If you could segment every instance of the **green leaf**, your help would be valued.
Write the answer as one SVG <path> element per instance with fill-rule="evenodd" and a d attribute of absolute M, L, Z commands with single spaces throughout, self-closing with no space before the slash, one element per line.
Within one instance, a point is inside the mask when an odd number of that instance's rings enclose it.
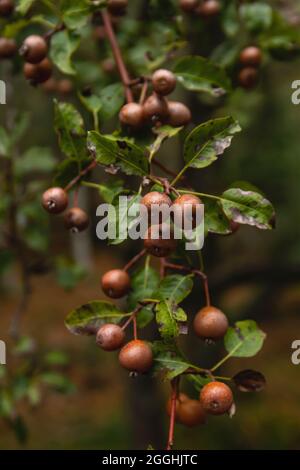
<path fill-rule="evenodd" d="M 274 228 L 275 218 L 274 208 L 270 202 L 265 197 L 258 193 L 251 191 L 247 191 L 237 188 L 233 188 L 223 192 L 221 199 L 221 204 L 225 214 L 229 219 L 241 224 L 246 224 L 254 226 L 260 229 L 270 229 Z"/>
<path fill-rule="evenodd" d="M 230 225 L 228 218 L 224 214 L 220 206 L 219 202 L 213 201 L 205 198 L 204 222 L 205 233 L 209 233 L 208 232 L 225 235 L 231 233 Z"/>
<path fill-rule="evenodd" d="M 131 227 L 131 223 L 135 224 L 136 218 L 138 216 L 140 209 L 140 201 L 141 197 L 138 193 L 129 197 L 125 196 L 120 197 L 115 200 L 114 207 L 115 211 L 109 215 L 109 222 L 116 228 L 116 232 L 111 238 L 109 234 L 109 243 L 112 245 L 117 245 L 124 242 L 128 237 L 128 232 Z"/>
<path fill-rule="evenodd" d="M 105 122 L 110 119 L 118 113 L 120 109 L 124 102 L 124 93 L 123 86 L 120 82 L 111 84 L 101 89 L 99 94 L 99 98 L 101 103 L 100 115 L 100 119 Z"/>
<path fill-rule="evenodd" d="M 175 274 L 166 276 L 160 283 L 158 290 L 154 294 L 154 298 L 161 300 L 170 301 L 168 302 L 178 304 L 181 302 L 189 295 L 193 287 L 193 275 L 183 275 Z"/>
<path fill-rule="evenodd" d="M 36 347 L 34 340 L 30 337 L 26 336 L 22 336 L 18 341 L 15 346 L 12 352 L 16 355 L 24 355 L 31 354 L 35 351 Z"/>
<path fill-rule="evenodd" d="M 80 265 L 69 259 L 64 257 L 65 256 L 60 256 L 55 259 L 55 272 L 58 284 L 66 290 L 71 290 L 85 277 L 86 273 L 85 269 Z"/>
<path fill-rule="evenodd" d="M 230 327 L 227 332 L 224 339 L 224 344 L 226 349 L 231 356 L 236 357 L 251 357 L 255 355 L 259 352 L 263 345 L 266 335 L 258 326 L 256 322 L 252 320 L 246 320 L 235 323 L 235 327 Z"/>
<path fill-rule="evenodd" d="M 99 96 L 93 94 L 89 96 L 85 96 L 81 94 L 79 94 L 79 96 L 80 100 L 85 107 L 90 112 L 94 115 L 98 115 L 99 112 L 102 106 L 102 104 Z"/>
<path fill-rule="evenodd" d="M 75 29 L 79 30 L 84 27 L 87 23 L 89 18 L 90 12 L 90 2 L 87 0 L 63 0 L 62 2 L 61 9 L 63 13 L 62 18 L 64 23 L 68 29 Z"/>
<path fill-rule="evenodd" d="M 134 175 L 143 176 L 148 174 L 149 164 L 142 148 L 123 138 L 110 135 L 103 135 L 95 131 L 88 132 L 88 146 L 89 150 L 96 159 L 98 163 L 107 166 L 112 166 L 119 169 L 128 175 Z"/>
<path fill-rule="evenodd" d="M 174 70 L 178 80 L 185 88 L 192 91 L 207 92 L 214 96 L 219 96 L 231 90 L 231 85 L 230 80 L 225 71 L 220 67 L 209 61 L 209 60 L 199 56 L 185 56 L 176 63 Z"/>
<path fill-rule="evenodd" d="M 173 343 L 168 343 L 160 341 L 155 341 L 152 345 L 154 356 L 154 373 L 157 374 L 162 375 L 165 380 L 171 380 L 184 372 L 192 366 L 188 363 L 187 363 Z"/>
<path fill-rule="evenodd" d="M 156 270 L 149 266 L 147 262 L 144 267 L 137 270 L 133 273 L 131 280 L 131 291 L 128 297 L 128 309 L 133 310 L 137 306 L 138 302 L 148 298 L 153 298 L 153 292 L 157 289 L 159 282 L 159 276 Z M 138 313 L 137 320 L 139 328 L 143 328 L 149 324 L 153 320 L 154 316 L 152 307 L 145 307 Z"/>
<path fill-rule="evenodd" d="M 211 378 L 209 376 L 203 375 L 203 376 L 198 374 L 196 375 L 188 374 L 187 378 L 193 385 L 196 391 L 199 392 L 204 386 L 210 382 L 211 382 Z"/>
<path fill-rule="evenodd" d="M 159 276 L 157 271 L 146 263 L 145 267 L 140 268 L 134 272 L 131 278 L 131 291 L 128 297 L 128 306 L 130 310 L 134 309 L 138 303 L 138 302 L 148 298 L 152 298 L 153 295 L 158 286 L 159 282 Z"/>
<path fill-rule="evenodd" d="M 187 167 L 198 168 L 205 168 L 217 160 L 218 156 L 224 153 L 224 152 L 231 144 L 232 139 L 235 134 L 241 130 L 239 124 L 231 117 L 226 117 L 208 121 L 196 127 L 187 137 L 184 144 L 184 158 Z"/>
<path fill-rule="evenodd" d="M 15 21 L 5 24 L 2 29 L 1 32 L 1 36 L 9 38 L 14 38 L 25 28 L 29 25 L 30 21 L 31 20 L 25 19 L 19 19 Z"/>
<path fill-rule="evenodd" d="M 273 11 L 271 7 L 265 3 L 259 2 L 253 2 L 255 3 L 241 5 L 239 9 L 240 18 L 247 29 L 252 32 L 256 33 L 264 31 L 268 29 L 272 24 Z"/>
<path fill-rule="evenodd" d="M 16 176 L 21 177 L 28 175 L 30 175 L 34 172 L 43 173 L 49 173 L 54 169 L 56 162 L 52 152 L 49 148 L 33 147 L 28 150 L 19 158 L 15 162 L 15 170 Z"/>
<path fill-rule="evenodd" d="M 33 5 L 34 4 L 36 0 L 19 0 L 18 3 L 17 8 L 16 6 L 16 11 L 22 15 L 25 15 Z"/>
<path fill-rule="evenodd" d="M 155 306 L 156 314 L 156 319 L 158 326 L 160 334 L 164 340 L 171 340 L 179 335 L 180 331 L 178 322 L 187 322 L 187 317 L 184 311 L 176 305 L 166 301 L 163 301 Z"/>
<path fill-rule="evenodd" d="M 70 312 L 65 320 L 65 324 L 71 333 L 85 335 L 94 335 L 101 325 L 105 323 L 118 323 L 120 320 L 129 315 L 119 310 L 115 305 L 110 302 L 104 301 L 91 301 Z"/>
<path fill-rule="evenodd" d="M 55 129 L 58 135 L 60 147 L 63 153 L 67 156 L 79 161 L 87 157 L 86 138 L 86 134 L 82 117 L 72 104 L 55 101 L 55 114 L 54 121 Z"/>
<path fill-rule="evenodd" d="M 51 42 L 50 56 L 53 62 L 60 70 L 62 72 L 66 74 L 75 75 L 76 71 L 73 66 L 71 59 L 73 54 L 79 46 L 80 42 L 80 37 L 76 34 L 69 31 L 65 30 L 57 33 L 52 37 Z"/>
<path fill-rule="evenodd" d="M 30 405 L 34 407 L 38 405 L 41 401 L 41 391 L 38 385 L 35 380 L 30 382 L 27 391 L 27 397 L 30 404 Z"/>
<path fill-rule="evenodd" d="M 44 359 L 46 364 L 52 366 L 65 366 L 69 364 L 70 363 L 70 359 L 68 355 L 64 352 L 59 350 L 54 350 L 47 353 Z"/>
<path fill-rule="evenodd" d="M 12 417 L 14 413 L 14 403 L 12 395 L 9 390 L 5 388 L 1 388 L 0 391 L 0 416 L 2 416 L 8 418 Z"/>
<path fill-rule="evenodd" d="M 182 127 L 173 127 L 165 125 L 160 127 L 154 131 L 157 136 L 154 142 L 150 145 L 149 150 L 151 159 L 159 150 L 164 140 L 177 136 L 179 132 L 184 128 Z"/>
<path fill-rule="evenodd" d="M 16 415 L 18 416 L 15 416 L 9 420 L 9 424 L 14 432 L 17 439 L 20 444 L 25 444 L 28 438 L 28 429 L 23 419 L 20 415 Z"/>
<path fill-rule="evenodd" d="M 124 181 L 122 180 L 118 180 L 112 179 L 112 180 L 104 184 L 99 184 L 99 192 L 104 202 L 111 204 L 117 196 L 123 193 L 124 191 Z"/>
<path fill-rule="evenodd" d="M 60 393 L 69 394 L 69 393 L 73 393 L 76 389 L 73 383 L 64 375 L 60 373 L 52 371 L 46 371 L 48 372 L 43 372 L 39 377 L 42 383 L 43 383 L 49 387 Z"/>
<path fill-rule="evenodd" d="M 232 1 L 226 8 L 222 17 L 222 20 L 223 28 L 225 32 L 228 37 L 236 37 L 237 34 L 240 28 L 239 11 L 239 10 L 236 5 Z"/>

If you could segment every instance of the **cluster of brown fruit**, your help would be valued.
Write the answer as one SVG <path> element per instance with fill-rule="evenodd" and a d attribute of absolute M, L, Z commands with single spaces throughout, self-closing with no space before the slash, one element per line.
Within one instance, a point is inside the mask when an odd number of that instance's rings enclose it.
<path fill-rule="evenodd" d="M 17 45 L 15 40 L 10 38 L 2 37 L 0 37 L 0 60 L 3 59 L 9 59 L 11 58 L 16 54 L 17 50 Z M 14 2 L 11 0 L 0 0 L 0 17 L 5 18 L 11 16 L 14 11 Z"/>
<path fill-rule="evenodd" d="M 52 187 L 47 190 L 43 193 L 42 200 L 42 205 L 47 212 L 51 214 L 59 214 L 65 211 L 68 205 L 69 201 L 68 195 L 66 191 L 59 187 Z M 78 207 L 73 207 L 68 209 L 64 215 L 64 219 L 65 225 L 67 229 L 74 233 L 81 232 L 87 228 L 89 224 L 89 217 L 85 211 Z"/>
<path fill-rule="evenodd" d="M 23 70 L 25 78 L 33 85 L 37 85 L 46 82 L 51 77 L 52 73 L 52 65 L 50 61 L 47 56 L 48 52 L 48 45 L 47 40 L 43 37 L 39 35 L 29 35 L 24 41 L 19 51 L 20 55 L 24 58 L 25 62 Z"/>
<path fill-rule="evenodd" d="M 260 67 L 262 60 L 262 54 L 261 49 L 255 46 L 250 46 L 243 49 L 240 54 L 239 59 L 239 63 L 241 67 L 238 77 L 238 81 L 241 86 L 246 89 L 251 89 L 257 85 L 258 79 L 258 68 Z"/>
<path fill-rule="evenodd" d="M 176 411 L 175 413 L 176 421 L 190 427 L 206 423 L 206 415 L 221 415 L 230 411 L 233 404 L 233 397 L 231 389 L 224 383 L 216 381 L 212 381 L 203 387 L 200 394 L 199 400 L 194 400 L 182 393 L 178 394 L 176 401 Z M 97 333 L 96 342 L 99 347 L 106 351 L 115 351 L 121 349 L 119 355 L 119 362 L 126 369 L 134 373 L 145 373 L 149 371 L 153 364 L 153 355 L 151 347 L 147 342 L 135 339 L 125 344 L 125 336 L 124 327 L 112 323 L 108 323 L 100 327 Z M 226 315 L 220 310 L 212 306 L 206 306 L 200 310 L 194 318 L 193 327 L 197 336 L 206 341 L 214 341 L 222 339 L 226 333 L 228 328 L 228 321 Z M 104 274 L 101 280 L 102 288 L 105 294 L 111 298 L 118 299 L 129 293 L 131 285 L 130 277 L 126 270 L 119 269 L 115 269 L 109 271 Z M 170 416 L 171 413 L 172 401 L 170 398 L 167 404 L 167 411 Z"/>
<path fill-rule="evenodd" d="M 185 194 L 177 197 L 174 202 L 170 198 L 166 193 L 161 193 L 154 191 L 147 193 L 140 202 L 147 208 L 150 218 L 153 206 L 161 206 L 165 205 L 173 208 L 174 222 L 175 224 L 178 219 L 182 227 L 185 219 L 191 218 L 190 222 L 192 227 L 196 228 L 196 220 L 195 216 L 198 208 L 203 202 L 196 195 Z M 144 239 L 144 247 L 147 251 L 150 254 L 157 257 L 167 257 L 176 250 L 177 244 L 173 234 L 172 228 L 169 227 L 169 223 L 165 225 L 164 220 L 160 220 L 160 226 L 150 225 Z M 180 217 L 175 217 L 177 212 Z M 191 211 L 187 210 L 191 207 Z"/>
<path fill-rule="evenodd" d="M 180 0 L 180 8 L 185 12 L 191 14 L 195 14 L 201 17 L 206 18 L 212 18 L 218 15 L 221 9 L 220 1 L 216 0 Z"/>
<path fill-rule="evenodd" d="M 152 75 L 151 80 L 153 91 L 151 95 L 142 103 L 137 103 L 133 102 L 125 105 L 120 109 L 119 117 L 122 124 L 138 129 L 147 124 L 157 125 L 168 124 L 174 127 L 178 127 L 186 125 L 191 121 L 191 112 L 187 106 L 180 102 L 167 100 L 166 96 L 173 92 L 176 86 L 176 77 L 171 71 L 164 69 L 159 69 Z"/>
<path fill-rule="evenodd" d="M 133 373 L 145 373 L 149 371 L 153 364 L 153 355 L 151 346 L 145 341 L 137 339 L 132 340 L 125 344 L 125 333 L 123 328 L 117 324 L 107 323 L 100 327 L 96 336 L 96 344 L 102 349 L 106 351 L 115 351 L 121 349 L 119 355 L 119 361 L 121 366 Z"/>
<path fill-rule="evenodd" d="M 202 388 L 199 396 L 199 400 L 192 399 L 183 393 L 179 393 L 176 399 L 175 412 L 175 418 L 177 422 L 186 426 L 191 427 L 206 423 L 206 419 L 207 415 L 221 415 L 229 412 L 233 404 L 233 395 L 231 390 L 227 385 L 222 382 L 216 381 L 211 381 Z M 170 398 L 167 403 L 167 413 L 171 416 L 172 403 L 172 399 Z"/>
<path fill-rule="evenodd" d="M 53 77 L 52 77 L 42 84 L 42 86 L 43 90 L 48 93 L 57 93 L 60 95 L 69 95 L 73 90 L 73 84 L 71 80 L 67 79 L 57 79 Z"/>

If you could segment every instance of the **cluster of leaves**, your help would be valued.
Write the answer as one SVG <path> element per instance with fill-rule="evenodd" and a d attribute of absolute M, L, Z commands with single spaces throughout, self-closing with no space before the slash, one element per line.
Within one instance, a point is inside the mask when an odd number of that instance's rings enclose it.
<path fill-rule="evenodd" d="M 47 391 L 52 391 L 64 394 L 69 394 L 74 392 L 75 388 L 66 375 L 66 370 L 69 364 L 69 360 L 64 352 L 57 350 L 46 352 L 37 351 L 36 345 L 32 338 L 26 337 L 21 337 L 10 351 L 9 359 L 10 365 L 9 369 L 6 365 L 0 365 L 0 415 L 14 432 L 17 438 L 21 443 L 25 442 L 28 436 L 28 431 L 24 417 L 24 405 L 32 409 L 37 407 L 42 401 Z"/>

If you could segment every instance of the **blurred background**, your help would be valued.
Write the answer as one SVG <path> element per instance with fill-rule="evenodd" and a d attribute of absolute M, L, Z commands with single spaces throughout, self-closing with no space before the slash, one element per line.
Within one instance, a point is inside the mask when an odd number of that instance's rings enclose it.
<path fill-rule="evenodd" d="M 240 121 L 243 131 L 235 137 L 231 148 L 212 166 L 199 172 L 188 172 L 192 183 L 201 192 L 220 193 L 235 181 L 246 180 L 260 188 L 275 205 L 277 215 L 276 230 L 268 232 L 242 227 L 232 236 L 208 235 L 203 252 L 206 271 L 210 281 L 213 303 L 223 309 L 232 320 L 254 318 L 268 335 L 262 351 L 254 358 L 242 359 L 233 358 L 222 367 L 221 375 L 229 375 L 248 368 L 261 371 L 267 378 L 267 388 L 260 394 L 235 393 L 237 412 L 233 418 L 223 417 L 209 419 L 207 425 L 192 429 L 176 426 L 176 449 L 300 449 L 300 385 L 299 378 L 300 368 L 291 363 L 291 343 L 300 337 L 300 206 L 300 162 L 299 139 L 300 107 L 291 103 L 291 83 L 300 78 L 300 60 L 289 62 L 270 61 L 262 70 L 260 83 L 256 90 L 249 92 L 238 89 L 229 97 L 215 103 L 177 89 L 177 96 L 191 106 L 195 125 L 208 117 L 230 114 Z M 83 190 L 80 196 L 82 206 L 88 208 L 93 221 L 88 232 L 74 236 L 63 231 L 60 217 L 42 223 L 50 238 L 45 249 L 50 259 L 55 260 L 55 274 L 44 269 L 43 275 L 32 277 L 29 304 L 22 321 L 22 334 L 33 339 L 38 351 L 62 350 L 64 354 L 55 366 L 70 380 L 66 395 L 45 390 L 38 405 L 31 407 L 19 400 L 17 409 L 28 427 L 28 439 L 20 443 L 5 419 L 0 420 L 0 449 L 144 449 L 150 444 L 155 448 L 162 448 L 166 439 L 168 423 L 165 406 L 169 390 L 168 385 L 147 377 L 132 379 L 118 366 L 116 354 L 108 354 L 95 347 L 93 338 L 72 336 L 64 327 L 64 317 L 74 308 L 89 301 L 104 298 L 100 286 L 101 275 L 108 269 L 123 266 L 136 251 L 136 244 L 129 241 L 117 247 L 109 247 L 95 237 L 95 209 L 100 200 L 97 192 Z M 50 152 L 58 161 L 60 157 L 53 127 L 53 97 L 40 88 L 32 89 L 19 74 L 14 74 L 9 65 L 0 63 L 0 75 L 9 85 L 8 105 L 0 107 L 2 125 L 17 109 L 30 113 L 30 127 L 21 140 L 19 152 L 33 147 L 41 152 L 38 158 L 43 159 L 43 152 Z M 12 344 L 9 334 L 11 319 L 20 295 L 20 273 L 17 265 L 8 262 L 3 251 L 1 257 L 1 291 L 0 339 L 7 342 L 8 370 L 14 362 L 10 357 Z M 182 347 L 194 362 L 208 367 L 224 355 L 221 345 L 204 346 L 191 334 L 189 341 L 181 339 Z M 175 171 L 179 169 L 182 156 L 180 140 L 174 139 L 162 148 L 159 158 Z M 203 293 L 196 289 L 186 307 L 191 319 L 204 303 Z M 89 43 L 79 53 L 80 60 L 105 55 L 100 47 L 92 51 Z M 93 80 L 93 67 L 78 78 L 81 87 Z M 108 177 L 98 168 L 91 179 L 98 182 Z M 110 121 L 104 130 L 112 130 L 116 122 Z M 196 396 L 187 382 L 183 388 Z M 101 75 L 103 83 L 112 79 Z M 78 105 L 78 99 L 69 98 Z M 47 188 L 47 180 L 41 183 Z"/>

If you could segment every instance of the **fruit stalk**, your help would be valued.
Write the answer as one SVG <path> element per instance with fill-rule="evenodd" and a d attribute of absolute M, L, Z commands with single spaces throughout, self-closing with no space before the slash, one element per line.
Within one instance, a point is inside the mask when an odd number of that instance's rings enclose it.
<path fill-rule="evenodd" d="M 124 86 L 127 103 L 133 102 L 134 101 L 132 92 L 130 86 L 130 78 L 127 69 L 123 60 L 122 54 L 113 29 L 109 15 L 106 10 L 101 13 L 107 37 L 110 43 L 113 54 L 117 65 L 122 82 Z"/>
<path fill-rule="evenodd" d="M 171 397 L 171 409 L 170 416 L 169 429 L 168 440 L 166 450 L 172 450 L 174 438 L 175 421 L 176 413 L 176 402 L 178 394 L 179 378 L 175 378 L 171 383 L 172 390 Z"/>

